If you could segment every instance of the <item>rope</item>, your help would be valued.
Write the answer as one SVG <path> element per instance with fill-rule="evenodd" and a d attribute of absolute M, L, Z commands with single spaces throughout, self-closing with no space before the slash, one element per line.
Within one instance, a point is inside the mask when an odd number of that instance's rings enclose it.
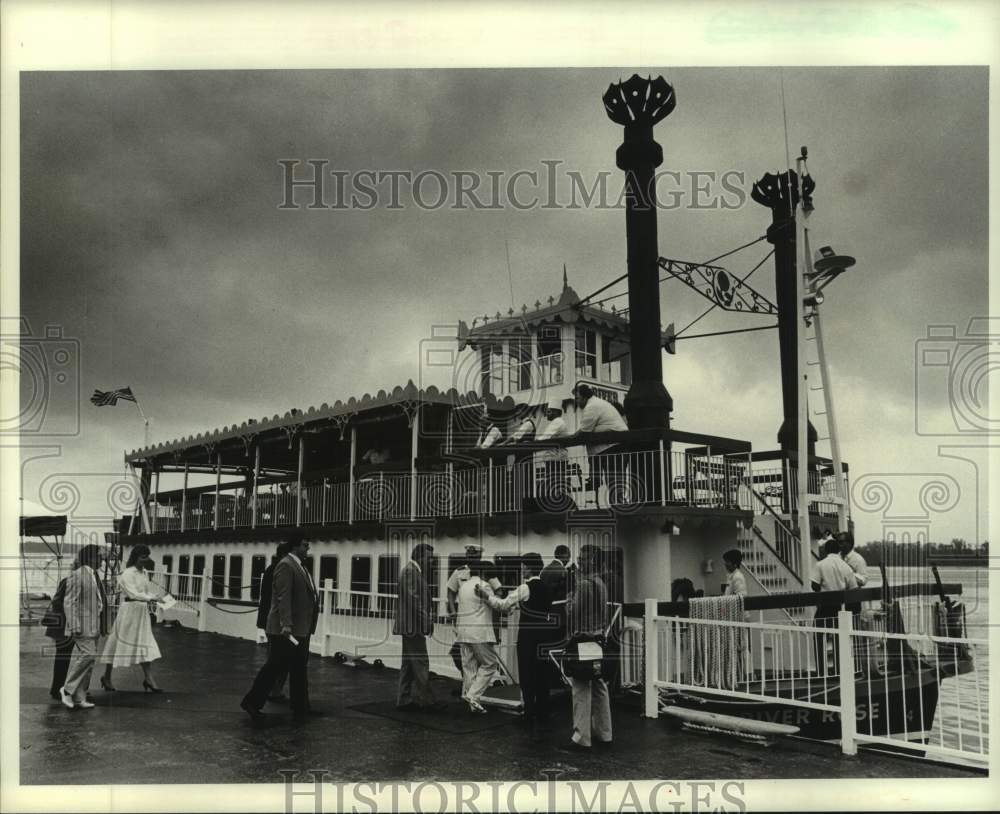
<path fill-rule="evenodd" d="M 681 330 L 676 333 L 674 339 L 678 338 L 686 331 L 708 314 L 718 307 L 718 304 L 714 304 Z M 741 283 L 746 281 L 757 270 L 774 254 L 773 247 L 768 253 L 753 269 L 740 279 Z"/>

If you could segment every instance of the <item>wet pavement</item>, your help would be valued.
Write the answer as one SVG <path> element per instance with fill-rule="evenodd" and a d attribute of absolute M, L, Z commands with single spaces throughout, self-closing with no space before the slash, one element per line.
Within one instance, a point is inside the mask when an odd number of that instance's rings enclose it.
<path fill-rule="evenodd" d="M 154 664 L 156 679 L 166 691 L 161 696 L 143 693 L 139 667 L 116 669 L 113 680 L 119 692 L 101 691 L 96 671 L 91 692 L 96 709 L 70 711 L 48 696 L 52 664 L 41 648 L 49 644 L 38 628 L 21 628 L 20 783 L 25 784 L 208 783 L 282 783 L 281 770 L 326 770 L 330 783 L 381 780 L 490 780 L 541 779 L 544 769 L 560 769 L 564 779 L 735 778 L 909 778 L 982 776 L 977 772 L 877 753 L 844 757 L 836 746 L 787 738 L 767 746 L 739 741 L 731 737 L 682 731 L 669 721 L 643 719 L 635 706 L 617 705 L 614 710 L 614 747 L 587 755 L 566 750 L 571 729 L 568 694 L 553 697 L 554 727 L 540 743 L 531 742 L 517 717 L 496 709 L 477 719 L 449 695 L 458 682 L 442 678 L 434 679 L 435 693 L 450 706 L 440 717 L 413 715 L 406 721 L 391 717 L 397 674 L 390 669 L 357 669 L 313 656 L 309 665 L 312 703 L 326 714 L 303 725 L 293 725 L 286 707 L 268 705 L 281 716 L 275 727 L 255 729 L 238 703 L 265 657 L 265 648 L 245 640 L 162 625 L 154 629 L 164 658 Z"/>

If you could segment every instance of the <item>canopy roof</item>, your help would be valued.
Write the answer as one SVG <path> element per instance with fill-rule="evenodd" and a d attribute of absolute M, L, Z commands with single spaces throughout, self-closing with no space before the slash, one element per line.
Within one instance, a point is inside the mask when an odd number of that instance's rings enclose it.
<path fill-rule="evenodd" d="M 453 407 L 480 405 L 491 411 L 500 412 L 517 409 L 517 403 L 509 396 L 499 399 L 491 394 L 483 396 L 471 391 L 463 393 L 453 388 L 443 391 L 432 385 L 425 388 L 418 388 L 411 379 L 405 386 L 398 386 L 391 391 L 380 390 L 376 395 L 366 394 L 360 398 L 350 398 L 345 402 L 337 400 L 332 405 L 325 403 L 318 407 L 309 407 L 306 411 L 294 410 L 270 418 L 252 419 L 233 425 L 133 450 L 125 455 L 126 462 L 140 462 L 166 454 L 179 453 L 194 448 L 211 449 L 228 441 L 244 441 L 267 434 L 279 437 L 305 429 L 347 427 L 352 419 L 364 413 L 375 413 L 386 408 L 397 408 L 409 416 L 419 406 L 430 404 L 446 405 Z"/>

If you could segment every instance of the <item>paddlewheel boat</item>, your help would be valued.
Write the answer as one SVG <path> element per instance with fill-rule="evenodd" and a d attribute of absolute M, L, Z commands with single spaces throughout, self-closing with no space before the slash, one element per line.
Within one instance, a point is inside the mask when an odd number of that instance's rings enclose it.
<path fill-rule="evenodd" d="M 312 555 L 306 564 L 321 589 L 321 618 L 312 648 L 355 664 L 399 665 L 400 644 L 391 634 L 398 574 L 415 542 L 433 543 L 436 559 L 429 575 L 439 614 L 429 646 L 433 672 L 456 677 L 443 587 L 451 571 L 465 562 L 467 545 L 480 545 L 505 588 L 517 584 L 519 555 L 534 550 L 550 561 L 556 545 L 603 547 L 609 598 L 624 611 L 612 637 L 619 687 L 639 690 L 647 716 L 684 708 L 706 727 L 737 720 L 792 727 L 807 737 L 895 741 L 930 738 L 943 680 L 955 678 L 971 664 L 961 636 L 920 653 L 896 618 L 931 614 L 962 586 L 946 585 L 937 604 L 930 583 L 889 586 L 835 598 L 812 593 L 813 529 L 850 530 L 849 467 L 841 459 L 822 339 L 820 308 L 826 286 L 855 262 L 825 246 L 812 255 L 806 223 L 815 186 L 802 154 L 795 169 L 760 177 L 751 197 L 772 214 L 766 237 L 774 257 L 776 303 L 721 266 L 659 256 L 655 206 L 645 204 L 661 154 L 652 129 L 674 106 L 673 90 L 665 81 L 634 78 L 610 87 L 603 100 L 609 117 L 626 131 L 616 162 L 627 174 L 628 273 L 586 298 L 576 293 L 563 270 L 563 286 L 556 296 L 436 331 L 416 352 L 420 383 L 235 424 L 131 451 L 124 457 L 138 483 L 138 510 L 121 521 L 122 542 L 152 545 L 161 579 L 180 601 L 163 616 L 197 628 L 253 639 L 260 580 L 277 544 L 293 529 L 308 536 Z M 660 327 L 661 273 L 743 319 L 767 318 L 779 336 L 783 417 L 775 450 L 754 450 L 747 441 L 671 426 L 673 402 L 664 385 L 662 355 L 693 336 Z M 722 554 L 740 548 L 749 589 L 738 619 L 692 618 L 690 608 L 663 601 L 679 577 L 709 598 L 723 592 Z M 573 392 L 581 385 L 623 411 L 627 431 L 587 432 Z M 813 628 L 811 609 L 830 602 L 866 605 L 833 630 Z M 513 629 L 503 622 L 499 644 L 509 683 L 517 682 Z M 808 411 L 807 386 L 818 392 L 812 413 L 826 422 L 829 456 L 817 454 L 819 438 Z M 627 307 L 607 306 L 596 295 L 627 279 Z M 855 668 L 842 678 L 828 644 Z M 708 668 L 708 658 L 725 660 L 731 672 L 721 677 Z M 845 736 L 841 711 L 855 710 L 855 726 Z M 483 444 L 491 427 L 501 430 L 502 443 Z M 545 438 L 556 419 L 565 423 L 565 432 Z M 764 237 L 724 256 L 754 248 Z"/>

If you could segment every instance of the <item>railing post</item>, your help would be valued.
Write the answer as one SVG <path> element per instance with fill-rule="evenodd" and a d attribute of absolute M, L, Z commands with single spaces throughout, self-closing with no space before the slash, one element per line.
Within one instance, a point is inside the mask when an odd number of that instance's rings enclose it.
<path fill-rule="evenodd" d="M 200 577 L 198 621 L 197 628 L 199 632 L 205 632 L 207 629 L 207 616 L 209 592 L 209 585 L 210 581 L 206 570 Z"/>
<path fill-rule="evenodd" d="M 661 437 L 658 442 L 659 462 L 660 496 L 661 506 L 666 506 L 667 500 L 666 465 L 665 464 L 665 451 L 663 439 Z"/>
<path fill-rule="evenodd" d="M 327 489 L 327 479 L 325 476 L 322 481 L 321 515 L 320 520 L 321 524 L 326 524 Z"/>
<path fill-rule="evenodd" d="M 841 723 L 841 737 L 842 753 L 849 755 L 857 755 L 856 732 L 856 707 L 852 632 L 853 628 L 852 613 L 841 609 L 838 614 L 838 638 L 840 695 L 841 705 L 840 713 Z"/>
<path fill-rule="evenodd" d="M 643 640 L 644 658 L 644 717 L 658 718 L 658 690 L 657 686 L 659 657 L 658 652 L 657 617 L 657 599 L 646 598 L 644 605 L 644 636 Z"/>

